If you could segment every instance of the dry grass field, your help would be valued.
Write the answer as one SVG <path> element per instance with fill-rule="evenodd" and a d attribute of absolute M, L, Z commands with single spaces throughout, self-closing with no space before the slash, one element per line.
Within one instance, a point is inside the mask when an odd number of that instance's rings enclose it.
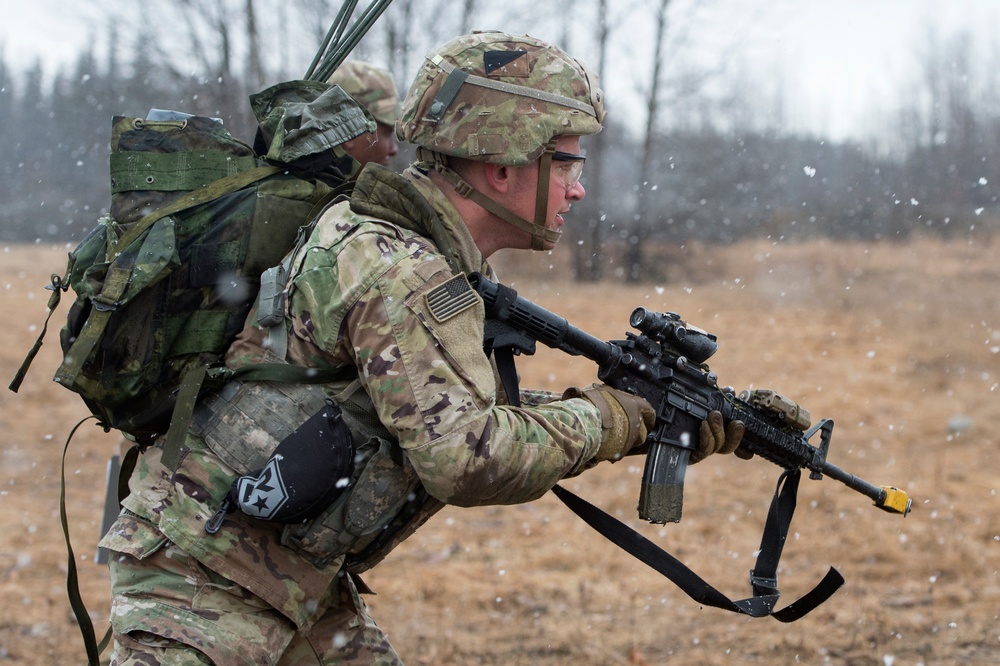
<path fill-rule="evenodd" d="M 409 665 L 818 664 L 893 666 L 1000 663 L 1000 240 L 989 238 L 946 241 L 916 238 L 903 244 L 772 243 L 760 240 L 721 248 L 697 245 L 661 251 L 663 283 L 571 285 L 562 254 L 499 259 L 500 272 L 523 294 L 600 338 L 621 338 L 634 306 L 671 310 L 719 337 L 720 349 L 710 363 L 724 384 L 773 388 L 799 400 L 815 416 L 835 419 L 830 461 L 874 483 L 898 485 L 913 497 L 914 510 L 905 518 L 880 512 L 865 498 L 833 480 L 801 481 L 799 503 L 779 575 L 786 601 L 797 599 L 833 565 L 847 578 L 846 586 L 812 614 L 790 625 L 699 606 L 664 579 L 593 532 L 551 496 L 525 506 L 445 510 L 364 578 L 378 594 L 369 598 L 372 612 Z M 59 463 L 64 439 L 86 410 L 79 399 L 49 381 L 57 363 L 62 308 L 20 393 L 0 392 L 0 662 L 27 664 L 82 664 L 85 654 L 64 591 L 66 559 L 59 522 Z M 644 524 L 634 515 L 642 460 L 605 465 L 564 484 L 638 529 L 734 599 L 749 596 L 748 577 L 778 469 L 763 461 L 725 457 L 689 469 L 684 521 L 674 526 Z M 118 438 L 85 425 L 67 455 L 67 499 L 82 589 L 99 633 L 107 627 L 108 594 L 105 569 L 93 562 L 104 489 L 105 462 Z M 0 304 L 5 322 L 0 372 L 8 382 L 44 321 L 48 273 L 63 271 L 66 247 L 0 247 Z M 523 385 L 557 390 L 594 381 L 591 363 L 544 350 L 518 362 Z"/>

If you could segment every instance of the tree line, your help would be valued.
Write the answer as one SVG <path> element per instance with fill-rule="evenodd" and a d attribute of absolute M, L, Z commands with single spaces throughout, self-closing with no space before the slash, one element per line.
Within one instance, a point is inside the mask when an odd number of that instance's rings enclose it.
<path fill-rule="evenodd" d="M 591 157 L 583 176 L 589 197 L 575 206 L 568 230 L 578 278 L 603 278 L 611 251 L 620 277 L 641 280 L 645 269 L 642 249 L 647 242 L 731 242 L 759 236 L 788 241 L 816 237 L 901 240 L 914 233 L 967 236 L 995 232 L 1000 214 L 995 190 L 1000 181 L 1000 165 L 993 157 L 1000 140 L 1000 87 L 990 71 L 977 71 L 971 40 L 960 35 L 928 45 L 907 102 L 882 122 L 883 130 L 867 141 L 838 142 L 790 132 L 782 126 L 781 102 L 754 100 L 745 81 L 724 84 L 709 95 L 696 85 L 681 91 L 693 78 L 690 72 L 664 73 L 654 66 L 669 59 L 669 39 L 657 45 L 646 90 L 646 124 L 640 131 L 614 122 L 614 106 L 606 130 L 586 144 Z M 221 118 L 236 137 L 252 143 L 255 126 L 246 96 L 273 83 L 300 76 L 308 63 L 263 58 L 259 26 L 268 24 L 252 0 L 239 2 L 238 21 L 218 3 L 186 1 L 201 23 L 190 23 L 184 63 L 173 57 L 151 25 L 135 28 L 131 48 L 109 28 L 103 56 L 91 45 L 71 67 L 50 74 L 39 64 L 16 72 L 0 58 L 0 202 L 0 242 L 71 242 L 79 240 L 109 206 L 108 152 L 111 123 L 114 115 L 144 116 L 150 108 L 168 108 Z M 427 45 L 412 37 L 416 0 L 397 0 L 356 53 L 393 69 L 402 94 Z M 587 51 L 596 55 L 588 64 L 600 70 L 617 14 L 601 0 Z M 332 15 L 329 1 L 302 4 L 312 12 L 310 42 L 318 47 L 325 25 L 316 17 Z M 661 37 L 678 28 L 670 23 L 669 0 L 659 0 L 651 17 Z M 457 34 L 486 8 L 467 0 L 450 29 Z M 242 41 L 242 51 L 229 44 Z"/>

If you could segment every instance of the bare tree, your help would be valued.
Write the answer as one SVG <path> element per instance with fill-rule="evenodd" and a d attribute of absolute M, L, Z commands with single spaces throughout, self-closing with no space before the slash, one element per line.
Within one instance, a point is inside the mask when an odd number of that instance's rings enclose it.
<path fill-rule="evenodd" d="M 585 228 L 579 233 L 580 241 L 574 245 L 574 272 L 577 279 L 589 281 L 599 281 L 603 275 L 604 220 L 607 216 L 604 204 L 606 161 L 607 132 L 601 132 L 587 140 L 590 166 L 588 170 L 592 174 L 587 181 L 589 196 L 597 205 L 585 219 Z M 607 0 L 599 0 L 595 25 L 597 58 L 595 64 L 597 74 L 601 80 L 605 79 L 606 71 L 607 51 L 611 33 L 611 26 L 608 13 Z"/>
<path fill-rule="evenodd" d="M 476 10 L 476 0 L 464 0 L 464 6 L 461 17 L 461 22 L 459 30 L 459 34 L 466 34 L 473 28 L 473 22 L 472 20 Z"/>
<path fill-rule="evenodd" d="M 648 191 L 655 151 L 655 141 L 656 123 L 659 112 L 659 102 L 664 55 L 664 45 L 668 28 L 667 11 L 671 0 L 658 0 L 655 24 L 654 48 L 651 60 L 652 66 L 649 90 L 645 100 L 646 116 L 641 153 L 637 203 L 626 245 L 625 259 L 626 279 L 629 283 L 641 281 L 643 274 L 643 246 L 648 233 L 650 208 L 648 204 Z"/>
<path fill-rule="evenodd" d="M 245 0 L 245 11 L 248 45 L 246 83 L 251 90 L 258 90 L 264 85 L 265 79 L 261 51 L 262 47 L 258 29 L 254 0 Z"/>

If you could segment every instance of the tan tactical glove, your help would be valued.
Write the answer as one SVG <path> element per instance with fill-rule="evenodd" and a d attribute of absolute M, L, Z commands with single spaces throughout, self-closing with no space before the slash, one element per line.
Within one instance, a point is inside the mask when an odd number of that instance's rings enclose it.
<path fill-rule="evenodd" d="M 597 462 L 608 460 L 614 462 L 624 456 L 633 448 L 642 444 L 655 422 L 655 412 L 645 399 L 601 384 L 595 384 L 586 388 L 568 388 L 563 395 L 563 399 L 583 398 L 595 405 L 600 413 L 603 433 L 601 445 L 593 460 Z"/>
<path fill-rule="evenodd" d="M 724 426 L 722 413 L 718 411 L 712 411 L 701 425 L 700 430 L 698 447 L 690 455 L 690 464 L 698 463 L 714 453 L 729 454 L 735 452 L 741 441 L 746 428 L 742 421 L 735 420 Z"/>

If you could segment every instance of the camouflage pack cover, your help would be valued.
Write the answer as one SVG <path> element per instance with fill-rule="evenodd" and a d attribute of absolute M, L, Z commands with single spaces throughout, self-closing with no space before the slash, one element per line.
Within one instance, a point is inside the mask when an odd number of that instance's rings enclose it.
<path fill-rule="evenodd" d="M 400 101 L 394 79 L 388 71 L 369 63 L 358 61 L 346 61 L 340 65 L 328 79 L 328 83 L 337 85 L 371 113 L 375 120 L 386 125 L 394 126 L 398 118 Z"/>
<path fill-rule="evenodd" d="M 299 231 L 345 180 L 334 172 L 318 176 L 264 163 L 249 146 L 235 138 L 216 120 L 194 116 L 179 120 L 157 121 L 115 116 L 112 123 L 111 210 L 71 254 L 62 289 L 72 288 L 76 297 L 60 335 L 64 356 L 54 380 L 80 395 L 105 429 L 118 429 L 140 442 L 148 442 L 167 429 L 181 379 L 191 368 L 216 364 L 241 328 L 259 289 L 261 272 L 278 264 L 293 246 Z M 308 81 L 305 87 L 288 84 L 256 97 L 255 109 L 265 130 L 275 131 L 275 155 L 290 160 L 321 154 L 370 127 L 370 119 L 351 98 L 337 88 Z"/>
<path fill-rule="evenodd" d="M 447 43 L 427 56 L 404 100 L 397 129 L 398 138 L 442 154 L 513 166 L 528 166 L 541 155 L 546 143 L 561 135 L 589 135 L 599 132 L 605 114 L 604 97 L 596 75 L 583 64 L 556 47 L 526 35 L 516 36 L 501 32 L 476 32 Z"/>

